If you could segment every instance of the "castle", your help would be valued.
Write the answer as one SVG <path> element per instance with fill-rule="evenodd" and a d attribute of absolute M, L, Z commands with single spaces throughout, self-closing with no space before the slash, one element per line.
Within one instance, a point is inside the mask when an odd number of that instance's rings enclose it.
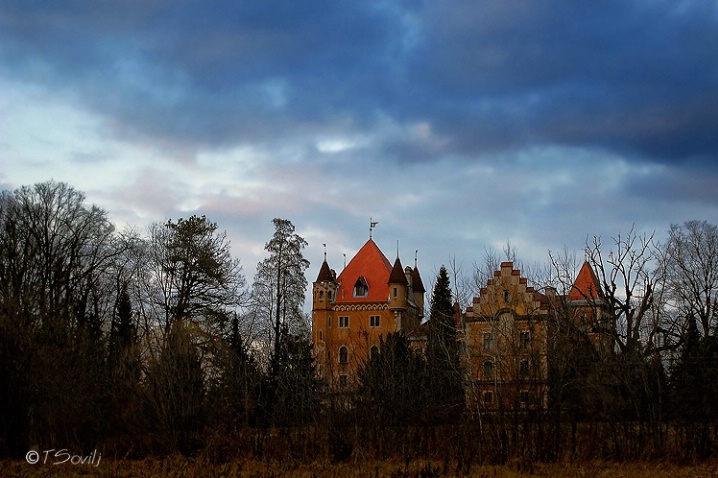
<path fill-rule="evenodd" d="M 393 266 L 371 237 L 338 275 L 329 267 L 325 257 L 313 287 L 312 332 L 319 375 L 335 389 L 341 389 L 355 383 L 357 371 L 373 354 L 378 354 L 380 339 L 392 332 L 404 331 L 410 333 L 418 329 L 423 318 L 425 290 L 417 266 L 403 268 L 397 253 Z"/>
<path fill-rule="evenodd" d="M 469 401 L 483 409 L 514 408 L 543 408 L 547 406 L 551 360 L 549 348 L 556 343 L 559 329 L 568 327 L 582 334 L 598 353 L 610 353 L 613 346 L 610 335 L 597 333 L 598 327 L 611 327 L 599 282 L 589 263 L 585 262 L 567 294 L 561 296 L 552 288 L 536 291 L 510 262 L 503 262 L 465 311 L 456 310 L 457 337 L 462 343 L 462 371 Z M 378 247 L 371 237 L 337 276 L 325 259 L 313 287 L 312 330 L 318 373 L 334 390 L 347 390 L 357 383 L 357 372 L 373 354 L 378 354 L 380 341 L 390 333 L 402 331 L 413 338 L 418 349 L 425 345 L 425 330 L 423 326 L 425 289 L 417 266 L 403 268 L 398 253 L 393 265 Z"/>

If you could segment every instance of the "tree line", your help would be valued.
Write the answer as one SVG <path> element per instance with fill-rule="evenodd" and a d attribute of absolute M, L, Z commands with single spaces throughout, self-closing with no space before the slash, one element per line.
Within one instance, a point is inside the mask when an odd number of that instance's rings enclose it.
<path fill-rule="evenodd" d="M 401 333 L 384 336 L 378 353 L 362 364 L 357 389 L 333 392 L 316 377 L 308 316 L 303 311 L 309 262 L 302 255 L 307 244 L 287 219 L 273 219 L 275 232 L 265 245 L 266 258 L 259 263 L 249 286 L 239 260 L 232 255 L 226 234 L 204 215 L 152 223 L 144 232 L 115 230 L 104 210 L 86 203 L 85 195 L 64 183 L 47 182 L 0 193 L 0 454 L 21 457 L 30 449 L 101 447 L 108 454 L 139 456 L 180 452 L 226 459 L 242 454 L 278 458 L 448 457 L 465 467 L 477 460 L 505 461 L 515 457 L 538 459 L 590 456 L 636 459 L 653 453 L 693 459 L 714 455 L 718 441 L 718 352 L 715 305 L 718 286 L 718 229 L 699 220 L 671 227 L 665 245 L 633 231 L 613 238 L 607 247 L 596 236 L 584 251 L 602 286 L 609 322 L 595 321 L 582 328 L 559 306 L 553 312 L 548 354 L 550 391 L 545 407 L 484 412 L 471 395 L 473 376 L 467 369 L 456 304 L 473 294 L 496 259 L 493 255 L 473 271 L 474 284 L 454 268 L 453 289 L 446 267 L 438 272 L 431 295 L 425 347 L 420 351 Z M 564 297 L 578 269 L 575 255 L 551 253 L 547 264 L 531 269 L 536 288 L 550 287 Z M 599 354 L 587 332 L 608 335 L 613 345 L 609 354 Z M 506 258 L 515 259 L 509 246 Z"/>

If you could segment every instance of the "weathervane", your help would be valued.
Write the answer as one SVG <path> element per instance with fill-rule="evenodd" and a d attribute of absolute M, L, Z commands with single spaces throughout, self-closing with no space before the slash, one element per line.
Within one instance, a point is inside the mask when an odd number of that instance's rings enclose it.
<path fill-rule="evenodd" d="M 378 221 L 373 221 L 373 220 L 370 216 L 370 222 L 369 235 L 369 239 L 372 239 L 372 233 L 373 229 L 378 223 Z"/>

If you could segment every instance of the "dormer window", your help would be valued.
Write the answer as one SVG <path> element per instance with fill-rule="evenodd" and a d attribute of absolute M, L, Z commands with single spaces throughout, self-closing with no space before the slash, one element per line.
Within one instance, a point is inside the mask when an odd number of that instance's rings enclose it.
<path fill-rule="evenodd" d="M 353 297 L 368 297 L 368 284 L 364 276 L 359 276 L 354 286 L 353 293 Z"/>

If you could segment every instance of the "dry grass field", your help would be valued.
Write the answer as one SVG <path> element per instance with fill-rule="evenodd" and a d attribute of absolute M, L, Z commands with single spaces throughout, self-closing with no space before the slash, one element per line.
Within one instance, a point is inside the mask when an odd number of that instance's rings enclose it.
<path fill-rule="evenodd" d="M 240 461 L 223 464 L 214 464 L 182 457 L 130 461 L 102 460 L 98 466 L 62 464 L 31 465 L 22 461 L 0 461 L 0 477 L 23 477 L 32 478 L 63 477 L 132 478 L 168 477 L 173 478 L 274 478 L 287 477 L 310 478 L 350 478 L 354 477 L 401 478 L 415 477 L 420 478 L 456 477 L 481 478 L 511 478 L 532 476 L 562 478 L 718 478 L 718 463 L 705 463 L 694 465 L 679 465 L 657 462 L 619 463 L 597 462 L 578 464 L 537 464 L 514 462 L 501 466 L 473 466 L 470 470 L 458 469 L 457 463 L 435 462 L 417 462 L 408 464 L 393 462 L 342 463 L 338 464 L 318 462 L 307 464 L 249 461 Z"/>

